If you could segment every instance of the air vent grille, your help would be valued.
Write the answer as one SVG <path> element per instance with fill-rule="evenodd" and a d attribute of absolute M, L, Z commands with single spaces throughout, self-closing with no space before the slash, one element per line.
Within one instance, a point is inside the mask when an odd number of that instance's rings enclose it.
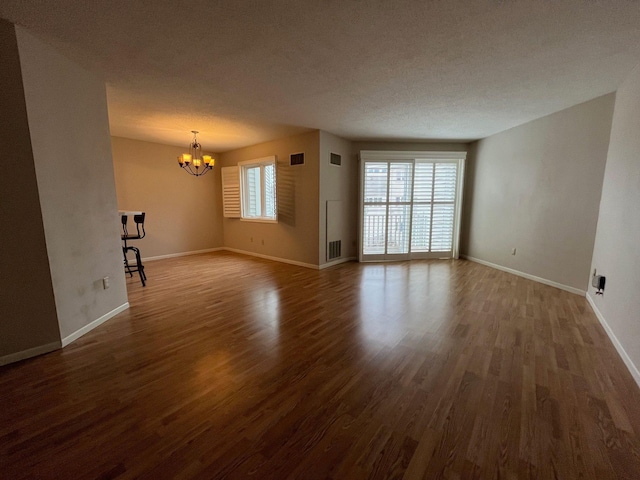
<path fill-rule="evenodd" d="M 290 164 L 291 166 L 300 165 L 304 165 L 304 153 L 296 153 L 290 155 Z"/>
<path fill-rule="evenodd" d="M 335 240 L 337 241 L 332 241 L 328 243 L 328 260 L 329 260 L 341 257 L 341 240 Z"/>

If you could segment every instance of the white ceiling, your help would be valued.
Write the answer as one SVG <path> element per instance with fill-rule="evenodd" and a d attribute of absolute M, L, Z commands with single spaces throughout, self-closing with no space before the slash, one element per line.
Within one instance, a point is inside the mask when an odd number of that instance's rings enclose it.
<path fill-rule="evenodd" d="M 322 129 L 350 139 L 419 140 L 470 140 L 484 137 L 615 90 L 626 74 L 640 62 L 640 3 L 632 0 L 368 0 L 191 0 L 93 0 L 1 0 L 0 16 L 27 28 L 81 64 L 100 72 L 107 84 L 111 130 L 114 135 L 178 145 L 189 143 L 192 129 L 201 130 L 199 137 L 205 150 L 223 151 L 312 129 Z"/>

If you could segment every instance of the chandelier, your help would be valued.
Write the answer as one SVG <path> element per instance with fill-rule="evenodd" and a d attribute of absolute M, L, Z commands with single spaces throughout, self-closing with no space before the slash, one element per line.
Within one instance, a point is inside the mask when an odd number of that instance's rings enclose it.
<path fill-rule="evenodd" d="M 189 145 L 189 153 L 178 156 L 178 161 L 181 168 L 189 174 L 197 177 L 205 174 L 213 168 L 215 161 L 210 155 L 202 155 L 202 148 L 200 143 L 198 143 L 197 138 L 198 131 L 191 131 L 194 135 L 193 140 Z M 199 169 L 204 166 L 202 170 Z"/>

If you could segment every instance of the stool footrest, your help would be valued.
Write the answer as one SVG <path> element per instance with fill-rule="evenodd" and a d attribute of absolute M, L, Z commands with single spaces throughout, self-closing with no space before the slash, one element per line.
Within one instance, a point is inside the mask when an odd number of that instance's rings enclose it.
<path fill-rule="evenodd" d="M 122 247 L 124 259 L 124 267 L 126 272 L 132 277 L 134 272 L 138 272 L 141 280 L 142 286 L 146 286 L 146 275 L 144 271 L 144 266 L 142 263 L 139 249 L 136 247 L 126 245 Z M 127 257 L 127 252 L 132 251 L 135 256 L 135 265 L 131 265 Z"/>

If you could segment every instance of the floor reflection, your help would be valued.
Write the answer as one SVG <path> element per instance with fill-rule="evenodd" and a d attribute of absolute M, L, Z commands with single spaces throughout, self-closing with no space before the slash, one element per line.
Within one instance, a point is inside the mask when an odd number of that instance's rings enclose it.
<path fill-rule="evenodd" d="M 359 286 L 359 297 L 358 313 L 359 329 L 361 338 L 375 344 L 395 345 L 403 339 L 408 332 L 436 333 L 441 326 L 449 320 L 453 309 L 451 286 L 451 268 L 449 262 L 424 261 L 362 265 Z"/>

